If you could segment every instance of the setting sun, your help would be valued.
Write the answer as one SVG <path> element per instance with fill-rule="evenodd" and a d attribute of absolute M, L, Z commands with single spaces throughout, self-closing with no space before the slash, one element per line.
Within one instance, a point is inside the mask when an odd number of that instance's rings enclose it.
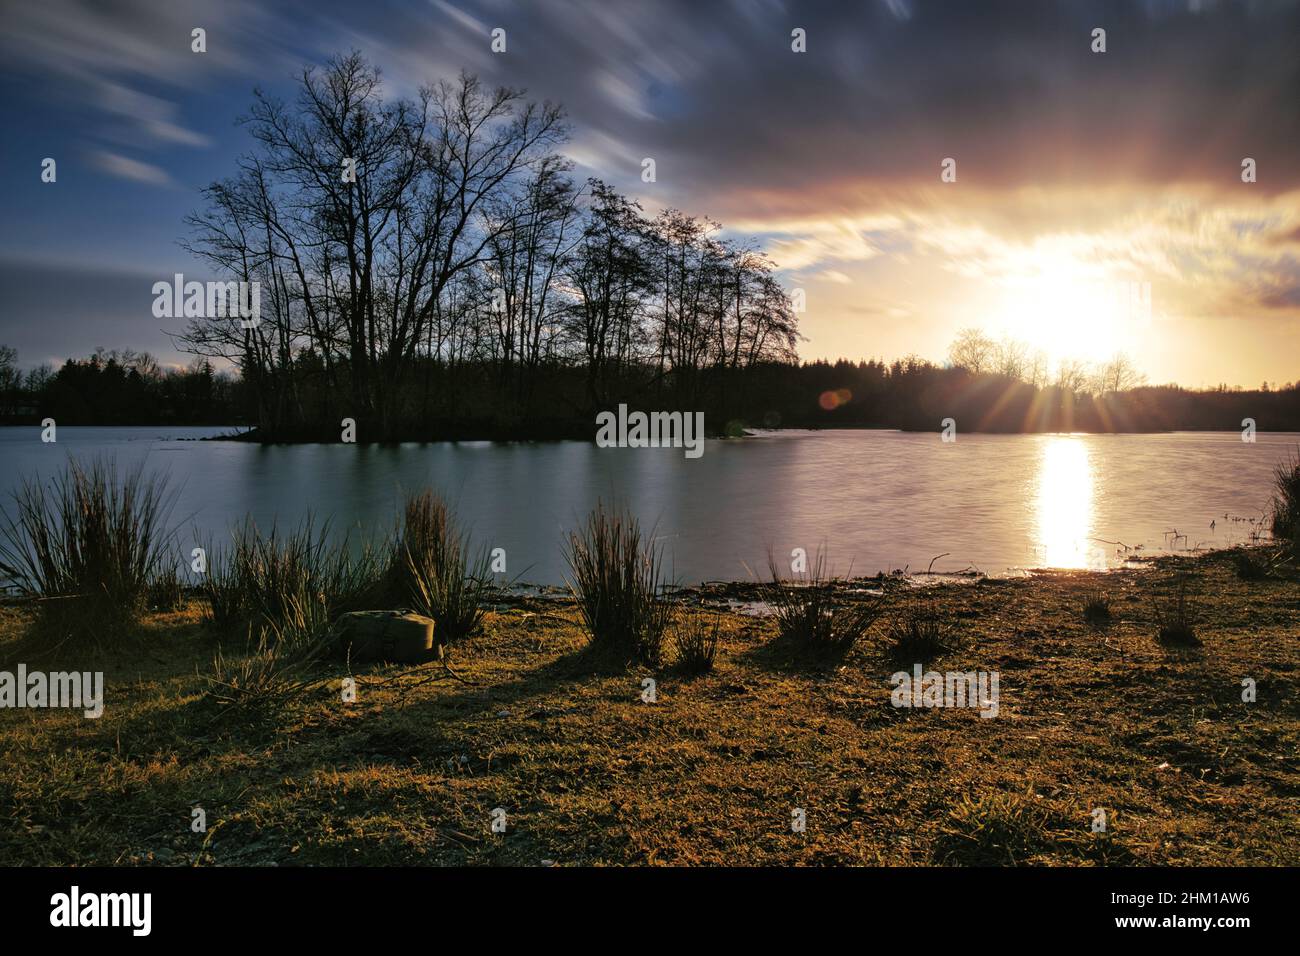
<path fill-rule="evenodd" d="M 1119 352 L 1133 351 L 1139 330 L 1150 321 L 1150 286 L 1113 277 L 1103 268 L 1091 267 L 1069 258 L 1055 258 L 1034 265 L 1023 274 L 1005 279 L 990 312 L 991 330 L 1026 344 L 1031 351 L 1041 350 L 1051 365 L 1070 359 L 1101 361 Z"/>

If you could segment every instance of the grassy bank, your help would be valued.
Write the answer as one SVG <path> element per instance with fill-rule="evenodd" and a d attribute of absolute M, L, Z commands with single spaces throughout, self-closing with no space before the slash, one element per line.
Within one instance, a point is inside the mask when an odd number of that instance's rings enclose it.
<path fill-rule="evenodd" d="M 1057 572 L 1017 579 L 893 589 L 884 615 L 844 657 L 809 659 L 779 637 L 776 619 L 720 611 L 716 662 L 710 672 L 688 677 L 674 663 L 618 665 L 590 648 L 576 604 L 550 602 L 498 607 L 451 654 L 455 676 L 436 665 L 353 667 L 358 699 L 342 702 L 343 662 L 331 662 L 325 680 L 293 703 L 255 718 L 222 716 L 204 696 L 215 650 L 237 656 L 243 645 L 206 623 L 201 600 L 147 618 L 131 644 L 96 653 L 33 649 L 29 606 L 0 609 L 0 668 L 104 670 L 106 710 L 97 721 L 59 710 L 0 710 L 0 863 L 7 864 L 885 864 L 1294 864 L 1300 857 L 1300 696 L 1300 587 L 1293 572 L 1246 580 L 1232 552 L 1111 573 Z M 894 708 L 888 676 L 901 667 L 890 652 L 898 621 L 936 621 L 943 636 L 934 669 L 999 671 L 1000 714 L 986 720 L 975 710 Z M 1193 572 L 1188 591 L 1199 647 L 1164 646 L 1155 637 L 1181 571 Z M 1108 814 L 1105 834 L 1091 832 L 1096 807 Z M 690 595 L 689 602 L 722 606 L 716 592 Z M 791 832 L 795 808 L 806 811 L 806 833 Z M 191 829 L 195 806 L 206 811 L 206 833 Z M 1242 701 L 1242 679 L 1255 680 L 1257 701 Z M 656 703 L 643 702 L 644 678 L 656 680 Z M 505 809 L 506 832 L 490 829 L 495 808 Z"/>

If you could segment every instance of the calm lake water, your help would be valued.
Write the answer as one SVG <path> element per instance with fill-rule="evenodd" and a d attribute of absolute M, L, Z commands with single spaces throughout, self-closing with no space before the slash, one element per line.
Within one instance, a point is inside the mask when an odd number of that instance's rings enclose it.
<path fill-rule="evenodd" d="M 581 441 L 537 444 L 466 443 L 274 446 L 182 440 L 229 432 L 221 428 L 59 428 L 57 443 L 43 444 L 38 428 L 0 428 L 0 508 L 11 510 L 8 492 L 24 478 L 52 474 L 68 459 L 112 455 L 122 467 L 140 462 L 167 473 L 181 490 L 172 516 L 184 554 L 210 532 L 225 532 L 248 513 L 262 527 L 295 525 L 308 509 L 354 534 L 379 533 L 393 527 L 401 492 L 430 485 L 448 496 L 480 545 L 506 548 L 509 577 L 540 584 L 562 583 L 561 541 L 599 499 L 629 505 L 655 532 L 676 578 L 685 585 L 715 579 L 747 579 L 765 569 L 768 548 L 787 560 L 792 548 L 825 549 L 836 573 L 867 574 L 904 567 L 924 571 L 935 556 L 934 571 L 954 572 L 971 567 L 993 574 L 1038 567 L 1114 567 L 1134 553 L 1222 547 L 1244 541 L 1262 524 L 1273 467 L 1298 446 L 1298 434 L 1261 434 L 1250 444 L 1236 432 L 1145 435 L 961 435 L 951 444 L 934 435 L 870 431 L 776 432 L 741 441 L 709 441 L 702 457 L 688 461 L 680 449 L 602 449 Z"/>

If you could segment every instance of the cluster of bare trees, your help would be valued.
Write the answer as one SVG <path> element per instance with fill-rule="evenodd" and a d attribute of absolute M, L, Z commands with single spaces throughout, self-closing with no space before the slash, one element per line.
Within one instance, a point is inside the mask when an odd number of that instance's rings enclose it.
<path fill-rule="evenodd" d="M 1078 359 L 1062 358 L 1052 368 L 1045 353 L 1012 338 L 994 339 L 979 329 L 966 328 L 959 331 L 949 350 L 949 360 L 954 367 L 962 368 L 976 375 L 991 374 L 1021 381 L 1037 388 L 1053 387 L 1074 394 L 1113 394 L 1129 390 L 1145 383 L 1145 377 L 1125 354 L 1118 353 L 1108 360 L 1100 363 L 1089 363 Z"/>
<path fill-rule="evenodd" d="M 240 161 L 237 175 L 206 188 L 207 208 L 191 217 L 187 248 L 229 279 L 261 283 L 260 323 L 217 315 L 192 320 L 182 340 L 189 351 L 234 362 L 255 398 L 257 419 L 270 433 L 350 415 L 391 437 L 436 413 L 453 416 L 467 403 L 506 416 L 527 416 L 539 405 L 576 415 L 637 389 L 676 402 L 701 401 L 702 373 L 795 359 L 797 319 L 768 259 L 747 246 L 718 238 L 718 224 L 670 210 L 650 219 L 638 204 L 597 180 L 576 184 L 560 150 L 569 132 L 559 107 L 529 102 L 516 89 L 487 89 L 470 74 L 420 90 L 415 99 L 386 99 L 376 70 L 356 53 L 304 72 L 296 101 L 290 105 L 258 92 L 246 123 L 258 146 Z M 477 385 L 473 398 L 461 394 L 468 381 Z"/>

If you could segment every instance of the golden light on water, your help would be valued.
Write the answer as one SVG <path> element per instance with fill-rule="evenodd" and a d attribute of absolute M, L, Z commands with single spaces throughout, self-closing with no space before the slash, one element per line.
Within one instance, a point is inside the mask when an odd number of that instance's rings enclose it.
<path fill-rule="evenodd" d="M 1076 568 L 1105 565 L 1104 553 L 1092 540 L 1094 478 L 1087 445 L 1082 438 L 1053 436 L 1042 441 L 1035 506 L 1037 547 L 1045 567 Z"/>

